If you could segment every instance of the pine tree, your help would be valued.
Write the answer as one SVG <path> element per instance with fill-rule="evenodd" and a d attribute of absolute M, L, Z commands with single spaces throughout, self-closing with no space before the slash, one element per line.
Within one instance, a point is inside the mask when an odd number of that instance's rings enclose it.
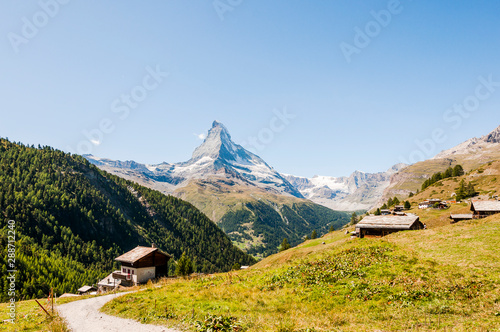
<path fill-rule="evenodd" d="M 330 233 L 334 231 L 335 230 L 332 224 L 329 229 L 329 231 Z"/>
<path fill-rule="evenodd" d="M 175 274 L 178 276 L 187 276 L 193 273 L 194 271 L 192 261 L 187 257 L 185 252 L 184 251 L 181 257 L 177 262 L 177 265 L 175 270 Z"/>
<path fill-rule="evenodd" d="M 456 197 L 457 201 L 459 201 L 465 198 L 466 198 L 466 188 L 464 179 L 462 179 L 459 185 L 459 186 L 456 190 Z"/>
<path fill-rule="evenodd" d="M 358 218 L 355 212 L 353 212 L 351 216 L 351 220 L 350 222 L 352 225 L 357 224 L 358 220 Z"/>
<path fill-rule="evenodd" d="M 280 247 L 279 251 L 281 252 L 289 249 L 290 247 L 289 242 L 288 244 L 287 238 L 284 238 L 280 246 Z"/>
<path fill-rule="evenodd" d="M 467 197 L 472 197 L 476 195 L 476 192 L 473 184 L 469 182 L 467 186 L 466 193 Z"/>
<path fill-rule="evenodd" d="M 462 166 L 460 165 L 456 165 L 453 169 L 452 176 L 455 177 L 464 175 L 464 171 Z"/>
<path fill-rule="evenodd" d="M 374 214 L 374 215 L 378 215 L 376 216 L 381 215 L 380 207 L 379 209 L 378 207 Z"/>
<path fill-rule="evenodd" d="M 313 230 L 310 237 L 312 238 L 310 239 L 316 239 L 317 238 L 317 234 L 316 230 Z"/>
<path fill-rule="evenodd" d="M 444 172 L 444 178 L 449 178 L 453 176 L 453 169 L 454 168 L 450 167 Z"/>
<path fill-rule="evenodd" d="M 409 201 L 405 201 L 404 206 L 405 209 L 407 210 L 411 209 L 411 203 Z"/>

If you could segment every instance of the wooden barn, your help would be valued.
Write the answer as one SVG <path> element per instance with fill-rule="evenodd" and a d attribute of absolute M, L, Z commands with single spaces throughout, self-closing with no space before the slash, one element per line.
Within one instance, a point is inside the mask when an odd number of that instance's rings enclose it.
<path fill-rule="evenodd" d="M 500 201 L 495 200 L 491 201 L 473 200 L 471 203 L 471 208 L 470 208 L 473 213 L 473 218 L 475 219 L 484 218 L 494 214 L 500 213 Z"/>
<path fill-rule="evenodd" d="M 96 288 L 92 286 L 87 286 L 87 285 L 78 289 L 77 291 L 79 295 L 87 295 L 93 293 L 97 291 L 97 288 Z"/>
<path fill-rule="evenodd" d="M 465 220 L 469 220 L 473 219 L 473 214 L 450 214 L 450 219 L 452 219 L 451 223 L 454 223 Z"/>
<path fill-rule="evenodd" d="M 147 282 L 148 280 L 157 278 L 168 275 L 168 268 L 167 264 L 171 256 L 161 251 L 153 245 L 152 247 L 147 247 L 139 246 L 128 252 L 116 258 L 115 260 L 121 262 L 121 270 L 112 273 L 112 278 L 121 280 L 121 286 L 131 286 Z"/>
<path fill-rule="evenodd" d="M 367 236 L 384 236 L 396 232 L 407 230 L 414 230 L 423 229 L 424 225 L 420 221 L 418 216 L 414 215 L 407 215 L 403 216 L 368 216 L 362 219 L 356 226 L 356 232 L 360 238 Z"/>

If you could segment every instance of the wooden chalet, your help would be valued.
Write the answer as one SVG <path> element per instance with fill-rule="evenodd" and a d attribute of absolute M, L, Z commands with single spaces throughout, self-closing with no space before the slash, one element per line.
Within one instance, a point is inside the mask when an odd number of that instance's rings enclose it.
<path fill-rule="evenodd" d="M 420 202 L 419 205 L 419 209 L 426 209 L 430 207 L 431 206 L 429 201 L 423 201 L 425 202 Z"/>
<path fill-rule="evenodd" d="M 473 219 L 473 214 L 450 214 L 450 219 L 452 219 L 451 223 L 454 223 L 465 220 L 469 220 Z"/>
<path fill-rule="evenodd" d="M 381 212 L 381 215 L 391 215 L 392 213 L 393 212 L 389 209 L 383 209 L 379 212 Z"/>
<path fill-rule="evenodd" d="M 473 219 L 475 219 L 484 218 L 494 214 L 500 213 L 500 201 L 495 200 L 491 201 L 473 200 L 471 203 L 471 208 L 470 208 L 473 213 Z"/>
<path fill-rule="evenodd" d="M 147 247 L 139 246 L 124 254 L 116 258 L 115 260 L 121 262 L 121 270 L 112 273 L 112 278 L 121 280 L 120 284 L 123 286 L 131 286 L 147 282 L 148 280 L 157 278 L 168 275 L 168 268 L 167 263 L 171 256 L 161 251 L 153 245 L 152 247 Z"/>
<path fill-rule="evenodd" d="M 401 212 L 405 210 L 404 205 L 396 205 L 394 208 L 394 212 Z"/>
<path fill-rule="evenodd" d="M 105 278 L 98 282 L 97 286 L 98 286 L 100 292 L 105 292 L 112 291 L 116 289 L 120 286 L 122 280 L 113 278 L 113 272 Z"/>
<path fill-rule="evenodd" d="M 435 208 L 433 207 L 435 207 L 439 209 L 445 209 L 449 207 L 446 201 L 444 201 L 440 199 L 429 199 L 422 202 L 420 202 L 419 205 L 419 209 Z"/>
<path fill-rule="evenodd" d="M 368 216 L 362 219 L 356 226 L 356 232 L 360 238 L 367 236 L 384 236 L 396 232 L 407 230 L 414 230 L 423 229 L 424 225 L 420 221 L 418 216 L 414 215 L 407 215 L 403 216 Z"/>
<path fill-rule="evenodd" d="M 87 286 L 87 285 L 78 289 L 77 291 L 79 295 L 87 295 L 97 291 L 97 288 L 96 288 L 92 286 Z"/>

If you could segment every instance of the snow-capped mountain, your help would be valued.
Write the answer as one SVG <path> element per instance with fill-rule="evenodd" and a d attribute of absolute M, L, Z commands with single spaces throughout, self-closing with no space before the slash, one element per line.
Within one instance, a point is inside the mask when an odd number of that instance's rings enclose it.
<path fill-rule="evenodd" d="M 227 129 L 220 122 L 214 121 L 204 141 L 193 153 L 191 159 L 186 162 L 172 164 L 164 163 L 153 165 L 142 164 L 132 161 L 116 161 L 98 158 L 91 155 L 85 156 L 90 162 L 105 170 L 138 182 L 148 181 L 156 181 L 152 187 L 166 193 L 171 193 L 177 189 L 186 186 L 192 179 L 206 179 L 210 177 L 225 179 L 229 178 L 239 184 L 257 187 L 276 194 L 291 195 L 299 198 L 303 198 L 302 194 L 283 177 L 259 157 L 233 142 Z"/>
<path fill-rule="evenodd" d="M 389 186 L 390 182 L 391 176 L 408 165 L 402 164 L 397 164 L 385 172 L 373 173 L 366 173 L 358 171 L 354 172 L 348 177 L 315 176 L 311 178 L 307 178 L 290 175 L 285 175 L 286 179 L 299 190 L 304 197 L 311 200 L 316 203 L 320 204 L 335 210 L 345 211 L 362 210 L 367 210 L 373 207 L 379 201 L 385 189 Z"/>

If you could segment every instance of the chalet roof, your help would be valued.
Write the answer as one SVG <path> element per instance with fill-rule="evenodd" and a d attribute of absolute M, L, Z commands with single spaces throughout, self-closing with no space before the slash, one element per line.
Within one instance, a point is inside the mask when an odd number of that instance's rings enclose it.
<path fill-rule="evenodd" d="M 375 228 L 398 229 L 410 229 L 415 222 L 419 221 L 419 217 L 415 215 L 408 215 L 404 216 L 367 216 L 360 221 L 356 226 L 356 228 Z"/>
<path fill-rule="evenodd" d="M 500 201 L 486 201 L 476 200 L 471 202 L 471 210 L 476 211 L 492 212 L 496 211 L 500 211 Z"/>
<path fill-rule="evenodd" d="M 91 290 L 96 290 L 96 288 L 91 286 L 86 286 L 88 285 L 84 286 L 78 289 L 78 292 L 85 293 Z"/>
<path fill-rule="evenodd" d="M 120 285 L 121 281 L 121 279 L 114 279 L 113 277 L 113 273 L 111 273 L 105 278 L 98 282 L 98 286 L 108 286 L 106 287 L 116 286 Z"/>
<path fill-rule="evenodd" d="M 452 219 L 471 219 L 473 218 L 473 214 L 451 214 L 450 217 Z"/>
<path fill-rule="evenodd" d="M 114 259 L 116 260 L 116 261 L 133 264 L 142 258 L 156 251 L 166 256 L 171 258 L 171 256 L 159 250 L 158 248 L 152 247 L 137 246 L 137 247 L 122 255 Z"/>

